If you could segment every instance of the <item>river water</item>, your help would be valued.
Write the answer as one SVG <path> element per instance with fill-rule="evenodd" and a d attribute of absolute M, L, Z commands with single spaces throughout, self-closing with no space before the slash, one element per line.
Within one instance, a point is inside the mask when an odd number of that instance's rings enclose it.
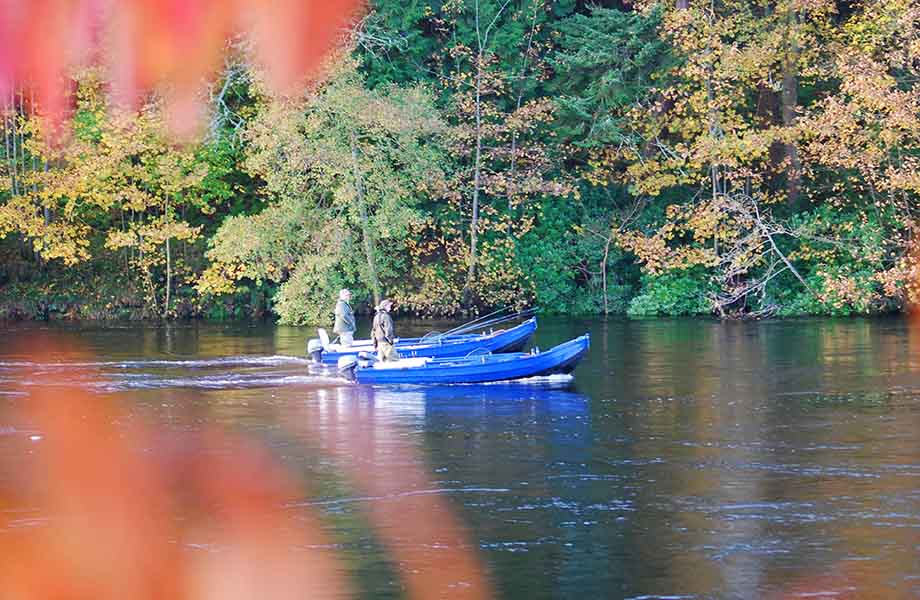
<path fill-rule="evenodd" d="M 311 369 L 303 357 L 311 329 L 266 325 L 179 324 L 166 327 L 6 324 L 0 354 L 0 484 L 10 485 L 45 441 L 43 432 L 14 414 L 48 379 L 127 406 L 115 426 L 126 429 L 139 422 L 161 431 L 192 433 L 215 427 L 257 442 L 299 479 L 299 497 L 278 509 L 299 518 L 316 515 L 357 597 L 407 598 L 407 573 L 432 569 L 451 591 L 471 585 L 437 559 L 452 544 L 474 558 L 495 598 L 710 598 L 813 597 L 920 598 L 920 326 L 902 318 L 724 323 L 703 320 L 601 321 L 542 319 L 534 343 L 543 348 L 589 331 L 593 346 L 571 381 L 470 386 L 375 388 L 344 384 L 328 372 Z M 16 528 L 54 528 L 34 507 L 6 504 L 0 540 Z M 414 527 L 414 511 L 443 509 L 445 532 Z M 403 335 L 449 325 L 402 321 L 396 327 Z M 41 356 L 21 345 L 40 337 L 53 343 Z M 309 562 L 310 547 L 290 547 L 291 555 Z"/>

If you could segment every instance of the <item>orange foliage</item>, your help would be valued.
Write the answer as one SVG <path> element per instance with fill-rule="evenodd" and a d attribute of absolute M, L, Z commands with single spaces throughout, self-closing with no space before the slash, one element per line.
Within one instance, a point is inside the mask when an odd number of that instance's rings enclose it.
<path fill-rule="evenodd" d="M 0 478 L 0 588 L 5 599 L 141 599 L 338 598 L 353 596 L 344 563 L 335 555 L 317 514 L 290 509 L 301 504 L 303 492 L 293 475 L 259 445 L 215 428 L 178 437 L 147 425 L 134 425 L 115 397 L 88 393 L 85 387 L 60 384 L 46 378 L 41 385 L 29 386 L 29 397 L 10 418 L 27 421 L 42 433 L 33 462 L 9 480 Z M 378 525 L 381 542 L 394 554 L 410 598 L 458 597 L 478 600 L 491 595 L 480 564 L 465 539 L 465 533 L 441 499 L 427 495 L 401 495 L 399 491 L 431 487 L 401 436 L 365 419 L 369 403 L 357 396 L 355 410 L 332 426 L 316 427 L 321 420 L 304 405 L 292 423 L 303 424 L 303 434 L 326 453 L 341 457 L 355 484 L 381 499 L 370 504 L 371 525 Z M 28 354 L 73 363 L 86 361 L 87 357 L 39 343 Z M 14 517 L 24 505 L 41 516 L 44 522 L 28 527 L 15 527 Z M 379 456 L 380 440 L 387 442 L 389 461 Z"/>
<path fill-rule="evenodd" d="M 915 236 L 909 244 L 909 250 L 906 262 L 907 271 L 905 288 L 906 288 L 907 303 L 916 323 L 916 317 L 920 312 L 920 243 Z"/>
<path fill-rule="evenodd" d="M 195 125 L 201 82 L 217 73 L 229 37 L 249 34 L 255 43 L 256 54 L 267 74 L 268 82 L 277 93 L 292 92 L 313 71 L 363 5 L 359 0 L 0 0 L 0 107 L 9 102 L 13 89 L 32 89 L 41 112 L 58 123 L 66 111 L 66 74 L 75 67 L 97 62 L 108 65 L 115 95 L 128 105 L 135 106 L 141 97 L 156 87 L 165 85 L 174 125 L 184 131 Z"/>
<path fill-rule="evenodd" d="M 321 549 L 312 550 L 308 562 L 291 550 L 308 544 L 320 549 L 325 537 L 316 521 L 300 519 L 279 509 L 296 498 L 297 488 L 289 475 L 260 448 L 216 430 L 181 444 L 158 435 L 152 428 L 115 425 L 122 415 L 115 399 L 102 399 L 76 387 L 58 387 L 52 382 L 33 390 L 20 416 L 37 425 L 43 434 L 35 470 L 20 482 L 22 501 L 50 519 L 46 526 L 23 528 L 9 527 L 0 511 L 0 565 L 0 587 L 6 596 L 21 599 L 190 598 L 250 598 L 260 594 L 274 598 L 341 597 L 348 588 L 332 555 Z M 188 553 L 187 545 L 194 542 L 216 546 L 218 551 Z M 0 507 L 10 502 L 11 491 L 0 489 Z M 49 356 L 48 348 L 38 348 L 34 355 Z"/>

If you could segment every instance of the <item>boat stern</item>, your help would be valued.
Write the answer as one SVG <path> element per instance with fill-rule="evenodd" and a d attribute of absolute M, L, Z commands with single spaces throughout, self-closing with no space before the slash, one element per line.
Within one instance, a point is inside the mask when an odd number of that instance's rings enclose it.
<path fill-rule="evenodd" d="M 307 355 L 315 364 L 322 364 L 322 356 L 324 349 L 321 341 L 316 338 L 308 340 L 307 347 Z"/>

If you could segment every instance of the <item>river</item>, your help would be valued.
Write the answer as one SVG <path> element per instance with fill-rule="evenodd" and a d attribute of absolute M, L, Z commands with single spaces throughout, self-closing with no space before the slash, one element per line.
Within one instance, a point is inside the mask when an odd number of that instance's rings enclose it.
<path fill-rule="evenodd" d="M 436 556 L 453 543 L 474 557 L 497 598 L 700 598 L 823 597 L 919 598 L 920 588 L 920 325 L 901 318 L 722 323 L 708 320 L 603 321 L 542 318 L 533 343 L 544 348 L 588 331 L 592 349 L 571 380 L 529 385 L 373 388 L 342 384 L 331 373 L 312 370 L 303 357 L 312 329 L 265 325 L 191 323 L 170 325 L 5 324 L 0 360 L 0 487 L 13 485 L 34 452 L 47 442 L 45 433 L 14 413 L 46 381 L 82 388 L 101 401 L 115 397 L 127 407 L 114 425 L 127 431 L 136 423 L 184 436 L 215 427 L 257 442 L 298 479 L 299 498 L 278 508 L 301 519 L 316 516 L 356 595 L 371 598 L 406 598 L 406 567 L 424 570 L 428 555 L 439 579 L 455 584 Z M 17 528 L 54 528 L 34 506 L 5 503 L 0 540 Z M 430 541 L 413 529 L 413 511 L 446 508 L 453 525 Z M 442 324 L 396 320 L 399 334 L 418 334 Z M 20 345 L 41 337 L 53 344 L 41 355 Z M 310 547 L 290 547 L 291 556 L 309 562 Z"/>

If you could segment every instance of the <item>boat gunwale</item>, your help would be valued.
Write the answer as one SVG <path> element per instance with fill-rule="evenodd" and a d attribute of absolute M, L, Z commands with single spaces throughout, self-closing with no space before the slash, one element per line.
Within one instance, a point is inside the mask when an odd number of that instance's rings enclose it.
<path fill-rule="evenodd" d="M 421 365 L 382 368 L 376 369 L 371 365 L 357 366 L 355 373 L 358 383 L 376 385 L 399 384 L 457 384 L 516 380 L 556 372 L 568 372 L 577 364 L 590 348 L 590 334 L 585 334 L 538 353 L 486 354 L 468 358 L 457 357 L 431 360 Z M 450 380 L 466 376 L 474 381 Z M 419 381 L 405 381 L 408 376 L 418 377 Z M 479 365 L 483 365 L 487 371 L 474 371 Z M 494 372 L 504 366 L 507 372 Z M 543 363 L 535 365 L 534 360 Z"/>

